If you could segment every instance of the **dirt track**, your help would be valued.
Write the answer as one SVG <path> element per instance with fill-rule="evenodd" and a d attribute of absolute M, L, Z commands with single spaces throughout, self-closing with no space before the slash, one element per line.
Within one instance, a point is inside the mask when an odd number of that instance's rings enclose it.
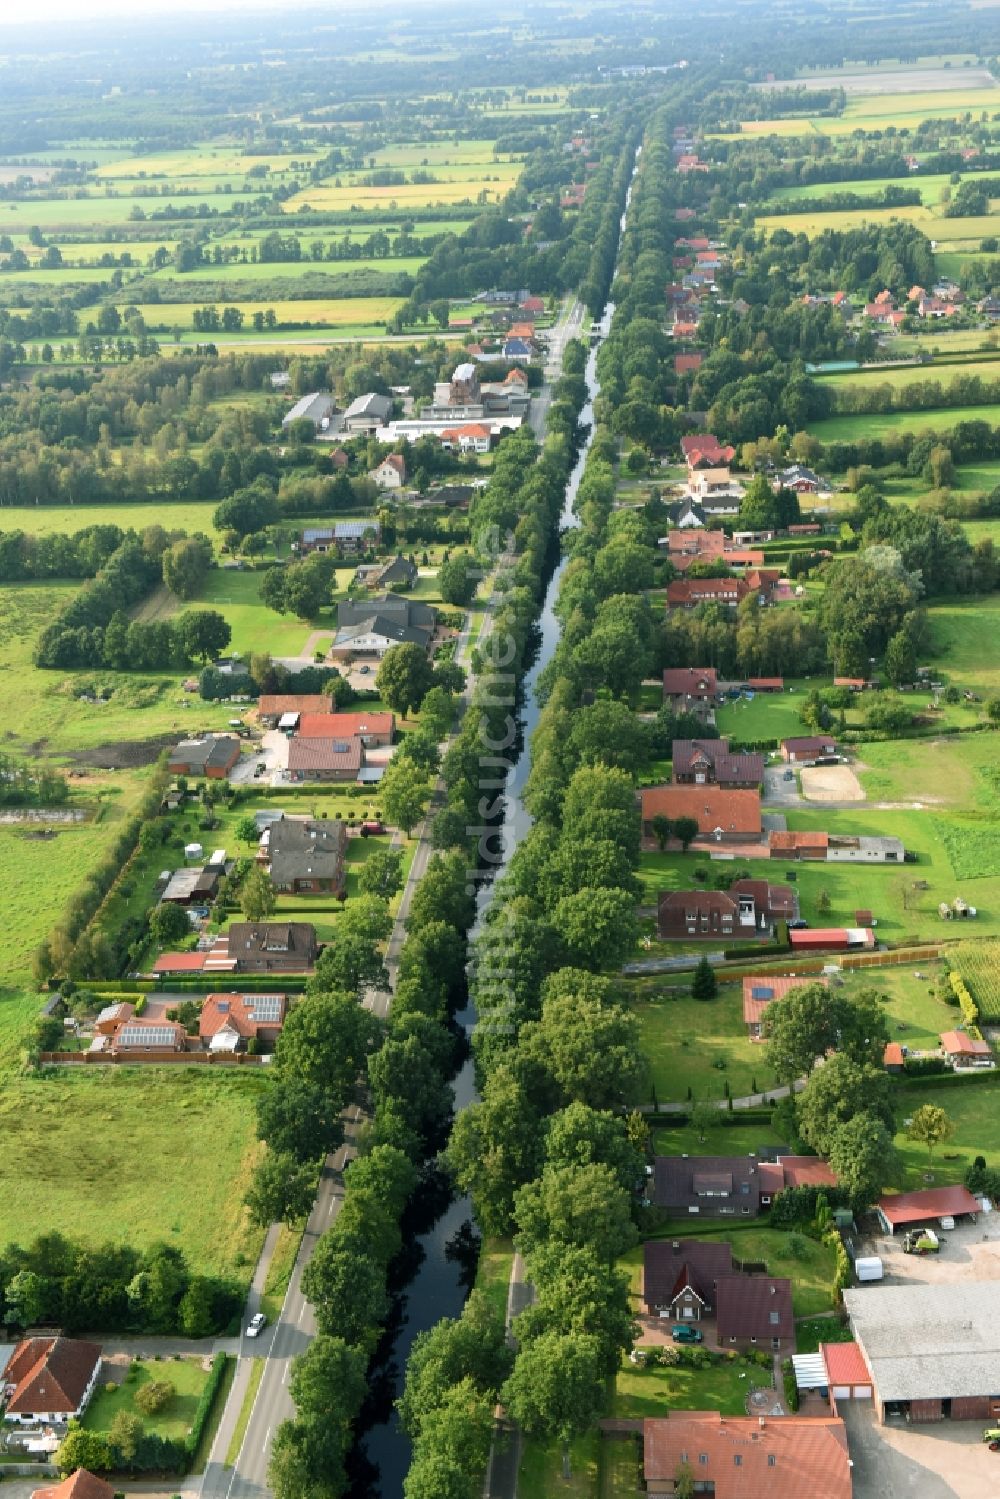
<path fill-rule="evenodd" d="M 811 802 L 864 802 L 865 795 L 853 769 L 842 765 L 804 767 L 801 772 L 802 796 Z"/>

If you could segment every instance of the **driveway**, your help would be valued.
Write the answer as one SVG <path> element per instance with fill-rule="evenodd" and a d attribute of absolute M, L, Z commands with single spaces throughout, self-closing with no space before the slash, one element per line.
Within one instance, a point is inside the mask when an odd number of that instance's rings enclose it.
<path fill-rule="evenodd" d="M 839 1409 L 846 1423 L 850 1455 L 853 1462 L 853 1499 L 958 1499 L 995 1499 L 1000 1483 L 1000 1455 L 992 1453 L 981 1443 L 982 1423 L 944 1421 L 925 1425 L 909 1425 L 899 1422 L 879 1427 L 874 1407 L 865 1402 L 843 1402 Z"/>
<path fill-rule="evenodd" d="M 988 1215 L 981 1216 L 978 1223 L 958 1226 L 953 1230 L 945 1231 L 937 1230 L 941 1248 L 939 1254 L 908 1255 L 903 1252 L 901 1233 L 895 1236 L 879 1235 L 873 1242 L 874 1247 L 869 1251 L 882 1257 L 885 1273 L 885 1282 L 891 1284 L 915 1283 L 930 1284 L 952 1283 L 958 1281 L 1000 1281 L 1000 1213 L 995 1211 Z M 997 1473 L 998 1491 L 1000 1493 L 1000 1472 Z"/>
<path fill-rule="evenodd" d="M 804 805 L 793 770 L 791 780 L 784 779 L 789 768 L 784 765 L 767 766 L 764 772 L 763 801 L 766 806 L 789 807 L 798 807 Z"/>
<path fill-rule="evenodd" d="M 276 729 L 267 731 L 251 753 L 243 755 L 229 775 L 230 783 L 236 785 L 253 785 L 257 784 L 274 785 L 280 783 L 280 772 L 287 768 L 288 758 L 288 737 Z M 267 770 L 258 777 L 253 773 L 262 762 Z"/>

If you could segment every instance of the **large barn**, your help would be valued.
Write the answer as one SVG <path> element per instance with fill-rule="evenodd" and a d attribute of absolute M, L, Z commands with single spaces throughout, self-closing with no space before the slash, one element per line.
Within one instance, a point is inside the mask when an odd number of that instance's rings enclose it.
<path fill-rule="evenodd" d="M 902 1416 L 911 1422 L 934 1422 L 942 1419 L 1000 1421 L 1000 1281 L 870 1286 L 844 1291 L 844 1301 L 856 1340 L 872 1377 L 876 1407 L 881 1421 L 890 1415 Z"/>

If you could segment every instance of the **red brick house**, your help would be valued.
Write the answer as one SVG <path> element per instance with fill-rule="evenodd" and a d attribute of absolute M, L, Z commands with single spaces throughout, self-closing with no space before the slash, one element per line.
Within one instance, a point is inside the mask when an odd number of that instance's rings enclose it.
<path fill-rule="evenodd" d="M 674 740 L 672 746 L 672 777 L 674 784 L 715 785 L 725 789 L 757 789 L 764 779 L 764 756 L 755 752 L 730 752 L 727 737 L 715 740 Z"/>
<path fill-rule="evenodd" d="M 729 891 L 694 890 L 661 892 L 658 901 L 658 934 L 661 940 L 721 939 L 728 940 L 734 937 L 754 937 L 770 930 L 775 921 L 792 919 L 795 911 L 795 895 L 789 886 L 770 885 L 767 881 L 746 879 L 734 882 Z"/>
<path fill-rule="evenodd" d="M 687 578 L 671 581 L 667 587 L 667 609 L 694 608 L 703 603 L 712 602 L 734 609 L 751 591 L 747 582 L 741 577 L 724 578 Z"/>
<path fill-rule="evenodd" d="M 780 741 L 780 751 L 782 759 L 787 763 L 810 764 L 820 757 L 828 757 L 837 754 L 837 743 L 832 736 L 824 734 L 813 736 L 790 737 Z"/>

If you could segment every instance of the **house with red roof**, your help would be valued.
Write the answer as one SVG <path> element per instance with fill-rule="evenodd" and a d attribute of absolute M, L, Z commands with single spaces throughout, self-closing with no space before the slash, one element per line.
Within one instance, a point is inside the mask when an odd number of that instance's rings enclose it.
<path fill-rule="evenodd" d="M 239 994 L 219 993 L 206 995 L 199 1018 L 199 1037 L 204 1048 L 211 1052 L 235 1052 L 247 1050 L 252 1041 L 255 1050 L 268 1051 L 277 1043 L 287 1012 L 287 1002 L 285 994 Z"/>
<path fill-rule="evenodd" d="M 667 584 L 667 609 L 690 609 L 707 602 L 717 603 L 729 608 L 735 608 L 751 591 L 750 584 L 742 577 L 733 576 L 722 578 L 687 578 L 674 580 Z"/>
<path fill-rule="evenodd" d="M 80 1468 L 57 1484 L 33 1490 L 32 1499 L 114 1499 L 115 1491 L 112 1486 L 85 1469 Z"/>
<path fill-rule="evenodd" d="M 750 1416 L 723 1416 L 717 1411 L 671 1411 L 668 1416 L 643 1419 L 643 1475 L 647 1495 L 675 1495 L 677 1476 L 684 1465 L 691 1469 L 697 1492 L 714 1495 L 714 1499 L 792 1499 L 814 1496 L 818 1499 L 852 1499 L 852 1471 L 844 1422 L 838 1418 L 791 1416 L 777 1418 Z"/>
<path fill-rule="evenodd" d="M 701 468 L 726 468 L 735 457 L 735 447 L 721 444 L 713 434 L 688 434 L 680 439 L 681 452 L 690 470 Z"/>
<path fill-rule="evenodd" d="M 407 471 L 405 457 L 399 453 L 389 453 L 381 461 L 368 475 L 380 489 L 399 489 L 405 484 L 407 477 Z"/>
<path fill-rule="evenodd" d="M 944 1217 L 969 1218 L 975 1223 L 981 1210 L 979 1202 L 964 1185 L 955 1184 L 902 1193 L 883 1195 L 876 1205 L 876 1211 L 884 1232 L 893 1235 L 897 1229 L 930 1224 Z"/>
<path fill-rule="evenodd" d="M 708 718 L 714 705 L 720 696 L 716 669 L 711 667 L 678 667 L 664 669 L 662 677 L 664 702 L 679 712 L 693 713 L 703 720 Z"/>
<path fill-rule="evenodd" d="M 991 1068 L 996 1065 L 990 1044 L 981 1038 L 973 1038 L 963 1031 L 952 1030 L 941 1034 L 941 1043 L 942 1049 L 955 1071 L 971 1068 Z"/>
<path fill-rule="evenodd" d="M 674 356 L 674 372 L 678 375 L 697 372 L 703 361 L 703 355 L 699 352 L 690 352 Z"/>
<path fill-rule="evenodd" d="M 827 980 L 813 976 L 774 976 L 763 974 L 745 976 L 742 981 L 743 1009 L 743 1018 L 748 1030 L 749 1040 L 762 1040 L 763 1017 L 768 1006 L 776 1000 L 784 998 L 791 991 L 809 984 L 819 982 L 825 985 Z"/>
<path fill-rule="evenodd" d="M 5 1402 L 4 1421 L 23 1425 L 63 1424 L 82 1415 L 95 1389 L 102 1362 L 101 1346 L 86 1341 L 58 1336 L 25 1338 L 16 1345 L 0 1377 L 0 1386 Z"/>
<path fill-rule="evenodd" d="M 654 817 L 665 816 L 673 823 L 682 817 L 691 817 L 698 825 L 697 843 L 755 843 L 760 841 L 762 824 L 759 793 L 755 790 L 724 790 L 713 786 L 662 785 L 643 788 L 639 793 L 643 835 L 648 838 L 654 836 L 652 821 Z"/>
<path fill-rule="evenodd" d="M 492 444 L 492 434 L 489 428 L 480 423 L 469 423 L 459 427 L 446 429 L 440 435 L 441 446 L 447 450 L 458 449 L 463 452 L 474 452 L 478 454 L 489 454 Z"/>

